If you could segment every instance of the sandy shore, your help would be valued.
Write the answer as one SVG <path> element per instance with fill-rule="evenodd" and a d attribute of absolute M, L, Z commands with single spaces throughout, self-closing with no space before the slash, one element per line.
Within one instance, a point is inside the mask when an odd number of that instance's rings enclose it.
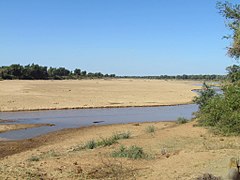
<path fill-rule="evenodd" d="M 10 131 L 24 129 L 33 128 L 45 126 L 54 126 L 51 124 L 0 124 L 0 133 Z"/>
<path fill-rule="evenodd" d="M 12 111 L 35 110 L 60 109 L 88 108 L 111 107 L 123 107 L 146 106 L 173 105 L 190 103 L 196 94 L 191 91 L 193 89 L 199 88 L 197 81 L 181 81 L 171 80 L 167 81 L 161 80 L 149 80 L 139 79 L 141 80 L 133 79 L 116 79 L 112 80 L 75 80 L 53 81 L 50 80 L 46 81 L 41 80 L 37 81 L 24 81 L 20 80 L 4 81 L 0 81 L 0 111 Z"/>
<path fill-rule="evenodd" d="M 86 128 L 72 129 L 67 129 L 41 136 L 33 139 L 18 141 L 0 142 L 0 154 L 1 158 L 0 165 L 0 178 L 5 179 L 13 179 L 17 178 L 22 179 L 35 178 L 44 179 L 84 179 L 87 177 L 90 179 L 114 179 L 115 172 L 120 172 L 117 179 L 167 179 L 172 180 L 176 179 L 185 180 L 192 179 L 204 173 L 210 173 L 219 176 L 225 177 L 227 173 L 228 162 L 230 158 L 239 155 L 240 143 L 240 137 L 224 137 L 213 135 L 203 128 L 194 126 L 195 122 L 179 125 L 172 122 L 160 122 L 156 123 L 150 123 L 98 126 L 94 126 Z M 109 137 L 114 133 L 119 132 L 127 132 L 131 132 L 131 137 L 128 139 L 119 140 L 118 143 L 105 147 L 99 147 L 95 149 L 90 149 L 73 151 L 74 148 L 85 143 L 90 140 L 96 140 Z M 118 149 L 122 145 L 128 147 L 134 145 L 142 147 L 144 152 L 148 154 L 151 158 L 137 160 L 133 160 L 125 158 L 114 158 L 111 156 L 112 152 Z M 146 128 L 151 125 L 156 128 L 154 133 L 147 133 Z"/>

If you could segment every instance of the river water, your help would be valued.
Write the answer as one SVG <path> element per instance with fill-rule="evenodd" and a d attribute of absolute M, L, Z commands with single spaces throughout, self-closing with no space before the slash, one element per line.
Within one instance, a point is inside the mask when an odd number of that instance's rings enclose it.
<path fill-rule="evenodd" d="M 0 139 L 2 138 L 12 140 L 17 140 L 31 138 L 54 131 L 66 128 L 74 128 L 95 125 L 118 124 L 145 122 L 162 121 L 176 121 L 178 117 L 183 117 L 189 119 L 193 117 L 192 113 L 198 111 L 198 106 L 194 104 L 187 105 L 168 106 L 152 107 L 141 107 L 123 108 L 89 109 L 67 110 L 42 111 L 22 112 L 4 112 L 0 113 L 0 119 L 9 120 L 13 120 L 16 122 L 9 122 L 7 123 L 22 124 L 33 124 L 46 123 L 55 124 L 55 126 L 49 126 L 27 129 L 5 132 L 7 133 L 0 133 Z"/>

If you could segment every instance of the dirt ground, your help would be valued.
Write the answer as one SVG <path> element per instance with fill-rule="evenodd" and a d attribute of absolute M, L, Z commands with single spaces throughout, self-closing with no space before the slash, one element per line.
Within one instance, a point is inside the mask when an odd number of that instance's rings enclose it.
<path fill-rule="evenodd" d="M 0 81 L 0 112 L 7 111 L 37 110 L 58 109 L 84 108 L 109 107 L 150 106 L 184 104 L 190 103 L 196 94 L 190 90 L 201 87 L 195 85 L 199 83 L 195 81 L 167 80 L 169 81 L 161 80 L 131 79 L 108 79 L 106 80 L 63 80 L 59 81 L 55 80 L 36 80 L 32 81 L 28 80 L 22 80 Z"/>
<path fill-rule="evenodd" d="M 67 129 L 41 136 L 33 139 L 18 141 L 0 142 L 0 179 L 84 179 L 164 179 L 180 179 L 185 180 L 192 179 L 204 173 L 210 173 L 219 176 L 226 177 L 228 169 L 228 162 L 230 158 L 239 156 L 240 142 L 240 137 L 223 137 L 215 135 L 203 128 L 195 126 L 196 122 L 191 122 L 184 124 L 177 124 L 174 122 L 157 122 L 155 123 L 148 123 L 116 125 L 96 126 L 85 128 Z M 130 131 L 131 135 L 129 139 L 118 140 L 118 143 L 103 147 L 98 147 L 94 149 L 77 149 L 90 140 L 99 140 L 110 137 L 115 133 Z M 143 148 L 143 150 L 148 156 L 142 159 L 134 160 L 126 158 L 112 158 L 112 152 L 118 150 L 121 145 L 128 147 L 135 145 Z M 146 130 L 150 126 L 154 126 L 156 131 L 152 132 Z"/>

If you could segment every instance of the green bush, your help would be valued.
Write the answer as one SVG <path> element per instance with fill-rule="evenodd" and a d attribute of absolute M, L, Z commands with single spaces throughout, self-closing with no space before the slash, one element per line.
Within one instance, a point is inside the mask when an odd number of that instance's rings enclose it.
<path fill-rule="evenodd" d="M 113 152 L 112 155 L 114 157 L 122 157 L 126 158 L 137 159 L 146 158 L 147 156 L 144 152 L 142 148 L 137 146 L 132 146 L 128 148 L 127 148 L 124 146 L 120 146 L 119 150 Z"/>
<path fill-rule="evenodd" d="M 223 89 L 224 94 L 222 95 L 217 95 L 211 98 L 207 103 L 202 106 L 197 114 L 197 117 L 199 120 L 200 125 L 212 127 L 214 131 L 225 135 L 240 135 L 240 83 L 235 83 L 237 84 L 232 84 L 226 85 Z"/>

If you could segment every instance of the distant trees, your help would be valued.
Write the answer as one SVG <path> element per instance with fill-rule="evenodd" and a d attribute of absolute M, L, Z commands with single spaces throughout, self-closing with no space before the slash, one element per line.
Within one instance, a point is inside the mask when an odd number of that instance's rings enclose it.
<path fill-rule="evenodd" d="M 222 75 L 185 75 L 187 74 L 172 76 L 167 75 L 153 76 L 117 76 L 114 74 L 104 74 L 100 72 L 95 72 L 95 73 L 84 71 L 78 68 L 77 68 L 72 71 L 69 70 L 63 67 L 56 68 L 54 67 L 41 66 L 37 64 L 34 64 L 23 66 L 19 64 L 13 64 L 9 66 L 4 66 L 0 67 L 0 79 L 27 79 L 32 80 L 37 79 L 35 80 L 42 79 L 55 79 L 59 80 L 64 79 L 73 79 L 96 78 L 131 78 L 158 79 L 166 79 L 189 80 L 222 80 L 226 78 L 226 76 Z M 227 70 L 232 72 L 239 71 L 236 66 L 232 66 L 234 67 L 229 67 Z M 236 76 L 234 75 L 236 74 L 232 75 L 230 76 Z"/>
<path fill-rule="evenodd" d="M 118 78 L 135 78 L 152 79 L 162 79 L 166 80 L 168 79 L 185 80 L 222 80 L 226 78 L 226 76 L 224 75 L 215 75 L 217 74 L 209 75 L 188 75 L 184 74 L 182 75 L 175 75 L 177 76 L 171 75 L 173 76 L 168 75 L 152 76 L 121 76 Z"/>
<path fill-rule="evenodd" d="M 9 66 L 4 66 L 0 67 L 0 79 L 26 79 L 30 80 L 47 79 L 71 79 L 92 78 L 96 78 L 111 77 L 111 78 L 115 77 L 115 73 L 109 76 L 108 74 L 105 75 L 99 72 L 95 73 L 91 73 L 91 72 L 87 73 L 87 71 L 82 71 L 79 69 L 75 69 L 73 72 L 63 67 L 56 68 L 52 67 L 49 68 L 45 66 L 41 66 L 37 64 L 34 64 L 23 66 L 19 64 L 13 64 Z"/>
<path fill-rule="evenodd" d="M 4 66 L 0 67 L 0 77 L 3 79 L 48 79 L 48 74 L 47 67 L 45 66 L 40 66 L 36 64 L 30 64 L 32 65 L 23 66 L 18 64 L 14 64 L 9 66 Z"/>

